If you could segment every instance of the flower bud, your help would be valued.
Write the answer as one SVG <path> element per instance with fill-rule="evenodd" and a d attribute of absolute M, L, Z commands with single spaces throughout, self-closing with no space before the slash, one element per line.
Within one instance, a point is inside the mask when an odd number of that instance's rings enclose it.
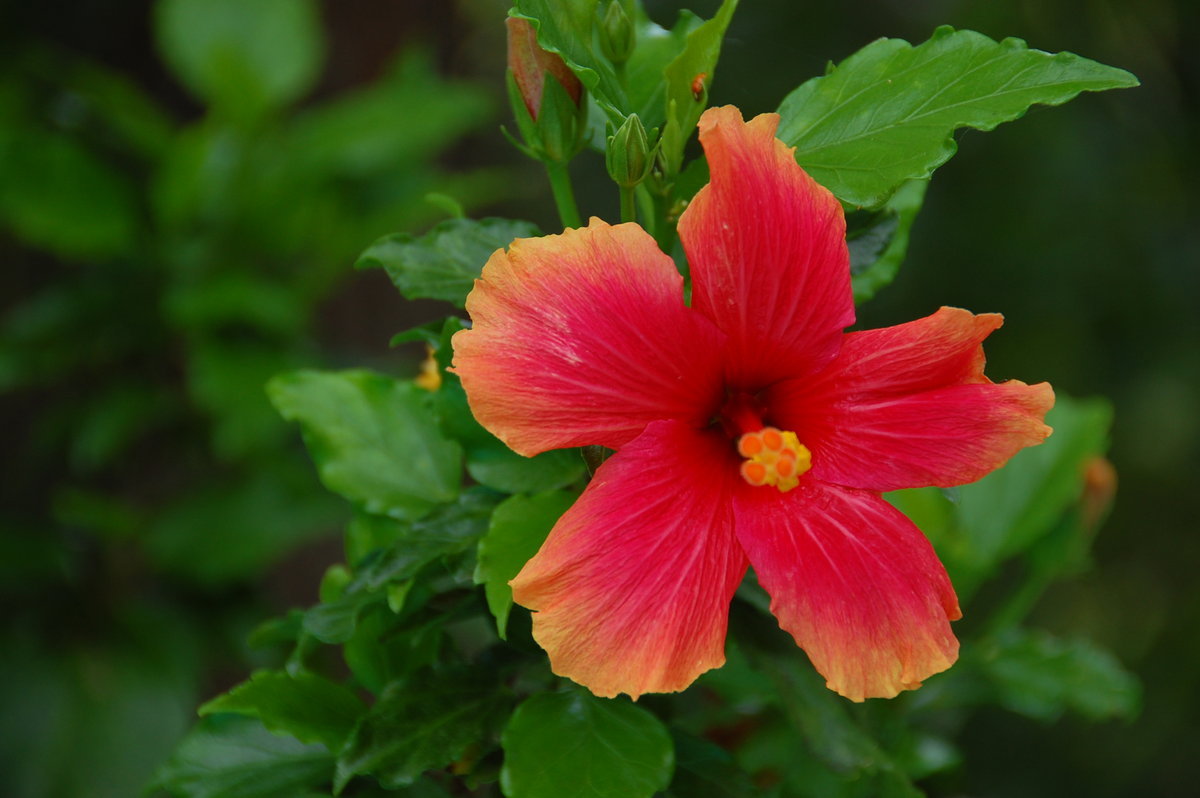
<path fill-rule="evenodd" d="M 628 60 L 632 53 L 636 42 L 634 27 L 620 0 L 611 0 L 601 22 L 599 30 L 599 38 L 601 49 L 606 58 L 614 64 L 622 64 Z"/>
<path fill-rule="evenodd" d="M 630 114 L 615 134 L 607 138 L 606 166 L 609 174 L 616 183 L 624 188 L 632 188 L 644 180 L 653 166 L 655 153 L 650 146 L 645 128 L 637 114 Z"/>
<path fill-rule="evenodd" d="M 525 144 L 522 148 L 530 155 L 541 160 L 568 161 L 581 148 L 586 125 L 587 107 L 582 84 L 559 55 L 544 50 L 537 42 L 536 30 L 529 20 L 510 16 L 507 20 L 508 38 L 509 93 L 513 112 Z"/>
<path fill-rule="evenodd" d="M 522 99 L 531 118 L 535 121 L 539 118 L 543 101 L 546 73 L 552 75 L 567 93 L 575 105 L 581 104 L 583 87 L 579 80 L 558 55 L 545 50 L 538 44 L 535 29 L 528 19 L 510 17 L 506 20 L 508 32 L 508 66 L 514 76 Z"/>

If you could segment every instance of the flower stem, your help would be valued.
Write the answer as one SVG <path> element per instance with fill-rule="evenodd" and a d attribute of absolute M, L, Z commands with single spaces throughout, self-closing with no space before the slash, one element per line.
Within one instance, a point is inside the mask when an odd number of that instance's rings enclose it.
<path fill-rule="evenodd" d="M 546 160 L 545 165 L 560 218 L 564 228 L 577 228 L 582 226 L 572 187 L 566 162 Z"/>
<path fill-rule="evenodd" d="M 639 203 L 641 212 L 643 217 L 643 226 L 652 236 L 656 236 L 657 225 L 656 208 L 654 199 L 643 183 L 638 186 L 634 189 L 637 202 Z"/>
<path fill-rule="evenodd" d="M 635 195 L 635 187 L 620 187 L 620 217 L 622 222 L 636 222 L 637 218 Z"/>

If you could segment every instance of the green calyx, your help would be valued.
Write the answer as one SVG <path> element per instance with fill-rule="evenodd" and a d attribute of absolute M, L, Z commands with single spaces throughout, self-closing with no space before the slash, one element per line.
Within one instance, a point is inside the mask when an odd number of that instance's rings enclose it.
<path fill-rule="evenodd" d="M 511 106 L 523 143 L 509 136 L 510 141 L 530 157 L 540 161 L 565 163 L 574 157 L 583 147 L 587 121 L 587 100 L 583 95 L 577 104 L 558 80 L 548 75 L 544 84 L 539 111 L 536 120 L 529 112 L 513 74 L 509 69 L 507 81 Z"/>
<path fill-rule="evenodd" d="M 633 188 L 642 182 L 649 174 L 653 166 L 658 147 L 649 143 L 651 138 L 657 138 L 657 128 L 648 135 L 644 126 L 637 114 L 630 114 L 617 131 L 607 139 L 606 163 L 608 173 L 617 184 L 623 188 Z"/>

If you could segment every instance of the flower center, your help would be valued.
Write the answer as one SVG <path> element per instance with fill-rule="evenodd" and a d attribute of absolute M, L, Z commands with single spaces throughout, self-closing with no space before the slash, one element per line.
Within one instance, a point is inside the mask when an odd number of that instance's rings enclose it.
<path fill-rule="evenodd" d="M 750 484 L 755 486 L 772 485 L 784 493 L 798 486 L 800 477 L 811 468 L 811 453 L 808 448 L 801 444 L 794 432 L 780 430 L 774 427 L 765 427 L 760 430 L 746 433 L 740 436 L 737 444 L 738 452 L 745 459 L 740 468 L 741 475 Z"/>

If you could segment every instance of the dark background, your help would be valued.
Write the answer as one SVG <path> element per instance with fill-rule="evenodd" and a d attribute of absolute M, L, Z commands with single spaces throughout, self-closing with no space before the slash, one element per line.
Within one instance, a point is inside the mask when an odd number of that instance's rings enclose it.
<path fill-rule="evenodd" d="M 1006 326 L 989 341 L 989 376 L 1051 382 L 1062 394 L 1109 397 L 1117 408 L 1111 454 L 1121 479 L 1117 503 L 1095 546 L 1094 568 L 1050 590 L 1031 621 L 1061 634 L 1089 638 L 1113 650 L 1145 683 L 1144 709 L 1134 723 L 1089 724 L 1070 717 L 1045 725 L 990 708 L 971 720 L 962 739 L 967 758 L 959 772 L 935 788 L 950 796 L 1179 796 L 1193 794 L 1200 751 L 1197 682 L 1200 665 L 1200 548 L 1195 510 L 1200 442 L 1200 218 L 1197 213 L 1200 40 L 1196 4 L 1185 0 L 1064 0 L 818 3 L 744 1 L 735 16 L 712 90 L 712 102 L 738 104 L 747 115 L 772 110 L 791 88 L 880 35 L 923 41 L 939 23 L 1022 39 L 1040 50 L 1066 50 L 1130 70 L 1143 81 L 1139 89 L 1082 96 L 1061 108 L 1036 107 L 1023 119 L 990 133 L 961 132 L 958 155 L 936 173 L 898 280 L 860 311 L 862 326 L 884 326 L 924 315 L 944 304 L 1005 313 Z M 60 579 L 22 583 L 23 548 L 5 545 L 2 676 L 9 681 L 0 710 L 0 767 L 11 775 L 7 795 L 129 795 L 187 726 L 193 705 L 237 680 L 253 659 L 239 641 L 258 618 L 313 601 L 323 567 L 340 558 L 334 522 L 300 545 L 282 545 L 261 572 L 213 584 L 179 581 L 139 552 L 139 539 L 112 544 L 71 527 L 53 507 L 60 484 L 81 481 L 64 453 L 27 435 L 45 406 L 82 387 L 63 381 L 0 393 L 7 478 L 2 518 L 62 543 Z M 330 0 L 320 5 L 328 49 L 320 78 L 301 106 L 318 104 L 375 81 L 397 49 L 423 44 L 442 73 L 477 85 L 495 100 L 472 129 L 435 157 L 449 171 L 505 166 L 504 192 L 481 190 L 474 205 L 489 214 L 529 218 L 552 228 L 553 210 L 537 169 L 503 142 L 503 4 L 486 0 Z M 0 4 L 0 48 L 10 53 L 35 42 L 96 61 L 130 77 L 180 124 L 196 123 L 206 111 L 164 68 L 153 43 L 150 2 L 75 2 Z M 350 251 L 309 316 L 308 365 L 411 370 L 413 353 L 387 351 L 389 334 L 438 313 L 437 308 L 403 306 L 381 273 L 354 273 Z M 47 285 L 82 279 L 79 264 L 68 264 L 0 230 L 0 312 L 10 316 Z M 130 606 L 173 607 L 168 621 L 152 628 L 160 654 L 125 656 Z M 86 781 L 12 776 L 30 767 L 91 767 Z M 581 193 L 603 181 L 600 159 L 589 152 L 574 165 Z M 168 383 L 184 379 L 169 346 L 154 361 Z M 93 710 L 112 701 L 131 707 L 123 724 Z M 126 459 L 115 491 L 148 477 Z M 649 9 L 661 24 L 673 21 L 674 3 L 652 2 Z M 205 460 L 177 478 L 207 480 Z M 169 682 L 141 677 L 164 669 L 180 674 Z M 612 218 L 613 204 L 580 209 Z M 359 249 L 392 228 L 364 232 Z M 717 3 L 707 0 L 691 7 L 708 17 Z M 120 328 L 121 314 L 94 322 Z"/>

